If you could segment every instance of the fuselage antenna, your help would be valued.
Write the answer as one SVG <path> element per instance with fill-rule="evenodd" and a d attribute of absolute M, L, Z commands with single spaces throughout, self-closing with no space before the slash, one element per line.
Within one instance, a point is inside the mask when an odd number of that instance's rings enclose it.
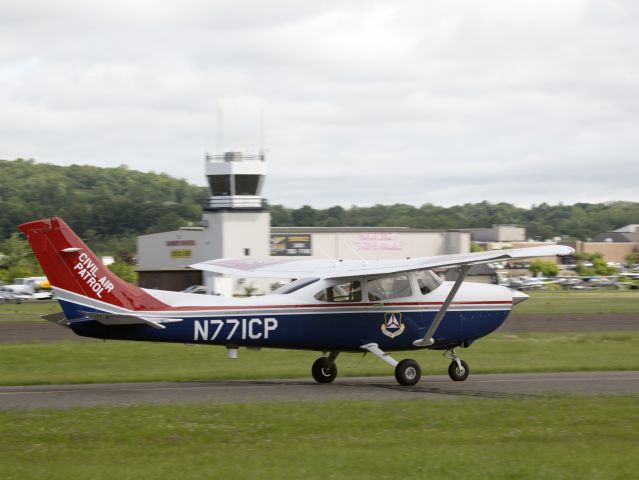
<path fill-rule="evenodd" d="M 352 248 L 350 244 L 346 244 L 347 247 L 367 265 L 369 264 L 369 262 L 353 248 Z"/>
<path fill-rule="evenodd" d="M 325 256 L 332 261 L 337 265 L 339 262 L 338 260 L 330 256 L 325 250 L 318 246 L 318 250 Z"/>

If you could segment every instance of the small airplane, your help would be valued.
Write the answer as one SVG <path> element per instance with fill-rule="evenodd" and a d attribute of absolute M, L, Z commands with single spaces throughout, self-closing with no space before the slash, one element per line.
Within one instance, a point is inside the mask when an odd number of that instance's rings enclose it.
<path fill-rule="evenodd" d="M 540 289 L 550 284 L 560 283 L 558 279 L 550 279 L 542 277 L 535 277 L 521 276 L 521 277 L 509 279 L 505 286 L 518 290 Z"/>
<path fill-rule="evenodd" d="M 28 277 L 26 278 L 14 278 L 12 284 L 0 286 L 0 291 L 3 297 L 8 301 L 12 301 L 15 303 L 19 303 L 30 300 L 43 300 L 52 298 L 51 287 L 46 277 Z"/>
<path fill-rule="evenodd" d="M 45 300 L 51 297 L 51 287 L 46 277 L 28 277 L 24 278 L 14 278 L 12 285 L 3 285 L 0 289 L 7 297 L 12 296 L 14 300 L 19 302 L 27 300 Z"/>
<path fill-rule="evenodd" d="M 306 260 L 289 257 L 220 259 L 194 264 L 192 268 L 244 278 L 284 278 L 296 279 L 268 295 L 244 298 L 228 298 L 211 295 L 144 289 L 128 283 L 111 273 L 62 219 L 55 217 L 21 224 L 19 228 L 28 240 L 49 281 L 63 311 L 44 318 L 72 329 L 78 335 L 94 338 L 221 345 L 227 347 L 230 358 L 236 358 L 238 347 L 305 349 L 325 352 L 312 365 L 311 374 L 318 383 L 331 383 L 337 376 L 336 359 L 341 352 L 371 353 L 393 367 L 397 382 L 402 385 L 414 385 L 421 379 L 421 366 L 413 359 L 395 360 L 388 352 L 425 349 L 444 350 L 452 359 L 448 371 L 451 380 L 464 381 L 471 369 L 456 353 L 457 348 L 464 348 L 498 328 L 504 321 L 514 305 L 528 298 L 526 294 L 502 286 L 463 282 L 471 265 L 505 260 L 573 254 L 572 247 L 550 246 L 372 262 L 358 261 Z M 459 268 L 459 276 L 455 282 L 443 282 L 432 270 L 437 268 Z"/>

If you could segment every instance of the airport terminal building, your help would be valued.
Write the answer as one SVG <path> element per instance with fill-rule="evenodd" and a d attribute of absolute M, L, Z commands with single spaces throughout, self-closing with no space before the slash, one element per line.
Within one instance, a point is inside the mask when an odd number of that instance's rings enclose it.
<path fill-rule="evenodd" d="M 173 290 L 178 291 L 193 285 L 205 285 L 210 291 L 223 295 L 242 293 L 248 286 L 259 291 L 267 291 L 274 283 L 244 281 L 225 278 L 211 273 L 187 268 L 191 264 L 217 258 L 284 256 L 300 256 L 309 258 L 354 259 L 377 260 L 470 252 L 470 232 L 460 230 L 427 230 L 391 227 L 358 228 L 271 227 L 268 203 L 261 195 L 266 175 L 265 155 L 248 156 L 233 151 L 218 156 L 206 155 L 206 173 L 210 194 L 199 225 L 184 227 L 174 231 L 138 236 L 138 263 L 139 285 L 145 288 Z"/>

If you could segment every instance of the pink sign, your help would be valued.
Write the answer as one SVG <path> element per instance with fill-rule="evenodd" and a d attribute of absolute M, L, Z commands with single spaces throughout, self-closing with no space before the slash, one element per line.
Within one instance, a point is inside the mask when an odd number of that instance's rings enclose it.
<path fill-rule="evenodd" d="M 391 232 L 367 232 L 358 234 L 358 239 L 355 243 L 355 248 L 359 251 L 397 251 L 402 250 L 401 242 L 399 240 L 399 235 Z"/>

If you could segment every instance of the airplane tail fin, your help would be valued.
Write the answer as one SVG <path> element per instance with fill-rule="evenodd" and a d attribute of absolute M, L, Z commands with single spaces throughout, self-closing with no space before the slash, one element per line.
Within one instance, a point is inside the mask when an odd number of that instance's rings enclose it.
<path fill-rule="evenodd" d="M 168 307 L 166 305 L 137 286 L 127 283 L 111 272 L 71 229 L 61 218 L 54 218 L 37 220 L 19 225 L 19 229 L 26 237 L 52 287 L 57 288 L 58 299 L 81 303 L 83 297 L 130 310 L 154 310 Z"/>

